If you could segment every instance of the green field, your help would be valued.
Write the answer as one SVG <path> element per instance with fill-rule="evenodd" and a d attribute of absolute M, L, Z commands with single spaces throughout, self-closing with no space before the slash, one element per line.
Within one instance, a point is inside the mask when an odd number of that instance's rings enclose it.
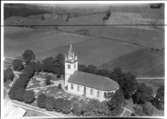
<path fill-rule="evenodd" d="M 25 49 L 31 49 L 36 53 L 37 58 L 42 59 L 45 57 L 57 55 L 59 53 L 63 53 L 67 52 L 68 44 L 69 40 L 71 40 L 74 46 L 74 50 L 75 50 L 79 58 L 79 62 L 82 64 L 92 64 L 97 66 L 101 66 L 108 69 L 111 69 L 115 67 L 121 67 L 127 71 L 131 71 L 140 75 L 157 75 L 163 76 L 164 67 L 164 54 L 162 48 L 163 48 L 163 42 L 162 37 L 160 37 L 160 42 L 157 40 L 152 40 L 156 37 L 161 36 L 163 36 L 153 31 L 144 31 L 148 34 L 145 38 L 142 34 L 143 30 L 136 29 L 136 33 L 140 35 L 136 39 L 136 35 L 130 35 L 134 33 L 129 30 L 116 28 L 110 28 L 110 30 L 102 29 L 107 32 L 104 33 L 110 32 L 113 30 L 115 33 L 112 39 L 112 34 L 104 37 L 102 32 L 100 35 L 94 36 L 95 33 L 93 33 L 90 35 L 83 35 L 78 33 L 61 31 L 54 29 L 36 29 L 17 27 L 5 27 L 4 54 L 8 57 L 16 57 L 21 55 Z M 144 50 L 151 47 L 156 48 L 158 47 L 162 50 L 156 51 Z M 98 32 L 102 31 L 100 28 L 92 32 Z M 122 30 L 127 32 L 118 32 Z M 143 43 L 144 46 L 140 45 Z M 135 39 L 133 42 L 133 37 Z"/>
<path fill-rule="evenodd" d="M 111 61 L 101 66 L 106 69 L 111 70 L 116 67 L 120 67 L 122 69 L 127 72 L 131 72 L 139 76 L 164 76 L 164 51 L 162 50 L 157 51 L 153 51 L 149 49 L 141 49 L 134 52 L 119 57 L 115 60 L 111 60 Z"/>
<path fill-rule="evenodd" d="M 141 76 L 164 76 L 164 28 L 156 25 L 163 23 L 164 13 L 164 8 L 156 9 L 152 9 L 147 5 L 138 5 L 134 6 L 132 5 L 131 7 L 127 6 L 113 6 L 109 9 L 109 7 L 86 7 L 87 12 L 83 13 L 84 7 L 79 8 L 75 7 L 68 8 L 59 6 L 60 7 L 43 7 L 44 11 L 49 11 L 48 13 L 40 14 L 28 14 L 27 16 L 23 16 L 21 11 L 19 12 L 20 16 L 19 15 L 15 16 L 15 15 L 7 17 L 5 20 L 5 25 L 37 25 L 37 28 L 25 27 L 5 27 L 4 44 L 4 53 L 6 57 L 15 57 L 19 56 L 27 49 L 31 49 L 35 52 L 37 59 L 42 59 L 49 56 L 54 56 L 60 53 L 67 53 L 69 40 L 73 43 L 75 52 L 76 52 L 79 58 L 79 63 L 84 64 L 92 64 L 104 68 L 111 70 L 115 67 L 121 67 L 123 70 L 128 71 Z M 106 13 L 106 9 L 111 11 L 111 17 L 106 21 L 102 20 Z M 128 26 L 116 26 L 117 23 L 121 24 L 133 22 Z M 72 17 L 66 22 L 67 13 L 69 13 Z M 135 24 L 147 24 L 147 26 L 141 26 L 135 26 Z M 16 6 L 11 9 L 18 8 L 20 6 Z M 26 7 L 27 11 L 30 7 Z M 32 5 L 33 9 L 36 8 Z M 40 6 L 41 10 L 43 8 Z M 39 27 L 38 25 L 43 25 Z"/>
<path fill-rule="evenodd" d="M 86 64 L 93 64 L 99 66 L 106 62 L 107 62 L 118 57 L 119 56 L 132 52 L 138 49 L 138 47 L 131 45 L 123 43 L 118 42 L 115 40 L 101 39 L 93 38 L 76 34 L 71 33 L 67 33 L 54 30 L 41 30 L 27 29 L 19 30 L 23 28 L 15 28 L 8 27 L 6 28 L 4 45 L 5 51 L 5 56 L 15 57 L 21 55 L 25 49 L 31 49 L 35 52 L 37 57 L 39 58 L 43 58 L 47 56 L 54 56 L 58 53 L 61 52 L 63 53 L 67 51 L 67 47 L 69 40 L 71 40 L 74 46 L 75 51 L 78 55 L 80 62 Z M 18 32 L 15 31 L 18 30 Z M 14 30 L 15 32 L 12 31 Z"/>

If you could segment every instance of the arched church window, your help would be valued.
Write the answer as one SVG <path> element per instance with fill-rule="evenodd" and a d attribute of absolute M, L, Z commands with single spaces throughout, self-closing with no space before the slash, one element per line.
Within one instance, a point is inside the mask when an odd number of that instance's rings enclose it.
<path fill-rule="evenodd" d="M 100 92 L 98 90 L 97 93 L 97 97 L 99 97 Z"/>
<path fill-rule="evenodd" d="M 91 96 L 93 93 L 93 89 L 91 87 L 90 92 Z"/>
<path fill-rule="evenodd" d="M 80 87 L 81 86 L 77 85 L 77 90 L 80 91 Z"/>
<path fill-rule="evenodd" d="M 68 65 L 68 69 L 72 68 L 71 67 L 69 63 Z"/>

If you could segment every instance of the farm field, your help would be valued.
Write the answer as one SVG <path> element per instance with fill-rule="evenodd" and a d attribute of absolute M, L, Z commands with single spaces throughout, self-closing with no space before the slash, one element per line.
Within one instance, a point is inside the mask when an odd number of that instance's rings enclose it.
<path fill-rule="evenodd" d="M 15 57 L 21 54 L 22 54 L 25 49 L 32 49 L 35 53 L 38 59 L 39 58 L 43 58 L 49 56 L 54 56 L 58 53 L 65 53 L 67 50 L 67 46 L 70 39 L 74 46 L 74 49 L 78 55 L 80 62 L 80 63 L 87 64 L 91 64 L 99 66 L 106 62 L 107 62 L 118 57 L 119 56 L 132 52 L 140 48 L 129 44 L 121 43 L 114 40 L 102 39 L 97 39 L 72 33 L 67 33 L 54 30 L 41 30 L 27 29 L 23 28 L 23 29 L 20 33 L 20 30 L 17 32 L 12 33 L 12 32 L 11 27 L 7 27 L 7 32 L 5 32 L 5 39 L 4 44 L 5 52 L 5 56 L 10 57 Z M 15 30 L 13 27 L 12 29 Z"/>
<path fill-rule="evenodd" d="M 82 64 L 91 64 L 105 68 L 109 69 L 113 69 L 115 67 L 119 67 L 123 68 L 123 70 L 127 71 L 131 71 L 136 74 L 141 75 L 148 75 L 163 76 L 164 68 L 164 63 L 163 42 L 163 37 L 162 32 L 158 32 L 150 30 L 146 31 L 138 29 L 128 30 L 120 28 L 108 28 L 108 30 L 102 28 L 96 29 L 88 29 L 93 33 L 90 35 L 85 35 L 75 32 L 68 32 L 55 29 L 37 29 L 18 27 L 5 27 L 4 53 L 6 57 L 16 57 L 23 53 L 25 49 L 31 49 L 35 52 L 37 59 L 43 59 L 49 56 L 55 56 L 59 53 L 66 53 L 68 47 L 69 39 L 73 43 L 73 47 L 79 58 L 79 62 Z M 156 48 L 158 47 L 161 51 L 150 51 L 149 48 Z M 111 31 L 115 31 L 110 36 Z M 103 37 L 103 33 L 108 34 Z M 139 37 L 136 37 L 135 33 L 138 34 Z M 94 34 L 101 34 L 98 36 Z M 101 32 L 105 30 L 107 32 Z M 136 32 L 133 31 L 136 30 Z M 149 61 L 152 60 L 152 62 Z"/>
<path fill-rule="evenodd" d="M 120 67 L 123 71 L 127 72 L 131 72 L 139 76 L 151 76 L 149 77 L 158 76 L 164 76 L 164 51 L 162 50 L 154 51 L 150 49 L 141 49 L 123 56 L 121 56 L 116 59 L 102 65 L 101 67 L 105 68 L 109 70 L 111 70 L 115 67 Z"/>
<path fill-rule="evenodd" d="M 43 59 L 50 56 L 55 56 L 59 53 L 66 53 L 68 47 L 69 39 L 72 42 L 74 49 L 78 56 L 80 64 L 92 64 L 101 68 L 106 68 L 110 70 L 116 67 L 121 67 L 125 71 L 129 71 L 139 76 L 164 76 L 164 33 L 163 26 L 159 26 L 159 24 L 163 24 L 164 20 L 164 8 L 158 9 L 151 9 L 148 5 L 127 7 L 129 6 L 116 6 L 108 7 L 110 6 L 96 7 L 90 6 L 85 8 L 85 6 L 81 7 L 56 7 L 51 6 L 49 7 L 33 6 L 29 7 L 24 4 L 21 8 L 19 5 L 14 7 L 7 7 L 11 11 L 16 10 L 20 11 L 14 14 L 7 14 L 5 21 L 5 25 L 36 25 L 36 28 L 26 27 L 5 27 L 4 42 L 4 51 L 5 57 L 17 57 L 21 54 L 27 49 L 31 49 L 35 52 L 37 59 Z M 106 12 L 110 10 L 111 16 L 107 20 L 103 20 Z M 18 9 L 24 9 L 25 6 L 28 13 L 24 14 Z M 146 24 L 146 26 L 135 26 L 135 24 Z M 121 26 L 121 24 L 126 24 L 132 23 L 128 26 Z M 33 9 L 37 9 L 38 13 L 33 13 Z M 70 13 L 70 17 L 67 21 L 68 13 Z M 86 10 L 84 14 L 83 12 L 84 8 Z"/>

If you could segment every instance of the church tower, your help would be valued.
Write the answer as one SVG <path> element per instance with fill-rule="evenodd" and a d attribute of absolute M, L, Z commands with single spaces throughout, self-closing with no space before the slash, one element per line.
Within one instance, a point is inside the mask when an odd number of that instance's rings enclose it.
<path fill-rule="evenodd" d="M 70 42 L 69 46 L 69 49 L 67 55 L 65 57 L 65 86 L 69 85 L 68 84 L 68 81 L 70 77 L 70 76 L 74 74 L 74 72 L 78 70 L 78 59 L 73 50 L 72 44 Z"/>

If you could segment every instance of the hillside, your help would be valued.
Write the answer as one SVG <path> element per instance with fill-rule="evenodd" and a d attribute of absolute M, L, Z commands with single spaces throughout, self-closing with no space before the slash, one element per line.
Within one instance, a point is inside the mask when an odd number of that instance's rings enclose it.
<path fill-rule="evenodd" d="M 164 27 L 159 25 L 164 23 L 164 6 L 159 9 L 151 9 L 149 5 L 145 5 L 109 6 L 70 6 L 72 7 L 64 6 L 53 6 L 55 5 L 47 6 L 43 6 L 39 5 L 30 7 L 23 5 L 22 7 L 18 6 L 12 6 L 10 10 L 6 9 L 5 13 L 9 17 L 5 17 L 5 25 L 10 25 L 7 27 L 5 27 L 4 54 L 9 57 L 15 57 L 21 54 L 26 49 L 32 49 L 40 60 L 48 56 L 54 56 L 60 53 L 65 53 L 67 50 L 67 45 L 69 40 L 71 40 L 77 53 L 79 58 L 79 62 L 83 64 L 91 64 L 102 67 L 110 69 L 120 66 L 125 70 L 133 72 L 139 75 L 151 75 L 149 76 L 157 75 L 163 76 L 164 68 L 164 54 L 162 50 L 164 49 Z M 28 10 L 27 14 L 21 14 L 16 12 L 20 7 L 20 13 L 24 7 Z M 106 15 L 107 12 L 112 12 L 108 19 L 103 19 Z M 43 11 L 43 13 L 31 13 L 32 9 L 38 9 L 34 11 Z M 23 27 L 8 27 L 11 25 L 21 26 Z M 14 16 L 12 12 L 11 12 L 13 8 Z M 151 49 L 157 49 L 152 51 Z M 8 11 L 10 15 L 8 15 Z"/>
<path fill-rule="evenodd" d="M 132 72 L 133 73 L 138 75 L 136 76 L 164 76 L 164 51 L 160 50 L 161 51 L 153 51 L 149 49 L 141 49 L 136 51 L 123 56 L 121 56 L 112 61 L 108 62 L 101 66 L 109 70 L 111 70 L 115 67 L 121 67 L 124 71 L 128 72 Z"/>
<path fill-rule="evenodd" d="M 5 4 L 4 9 L 4 18 L 6 19 L 13 16 L 19 16 L 26 17 L 32 15 L 36 15 L 41 14 L 48 13 L 48 11 L 40 9 L 32 5 L 20 4 Z"/>
<path fill-rule="evenodd" d="M 11 57 L 15 57 L 21 54 L 22 54 L 25 49 L 32 49 L 36 54 L 39 59 L 49 56 L 54 56 L 58 53 L 64 53 L 67 51 L 67 47 L 69 40 L 70 39 L 74 46 L 76 52 L 77 52 L 80 62 L 80 63 L 87 64 L 93 64 L 97 66 L 99 66 L 106 62 L 107 62 L 120 56 L 123 55 L 127 54 L 136 50 L 140 48 L 129 44 L 128 44 L 117 42 L 117 40 L 111 40 L 99 38 L 90 37 L 72 33 L 68 33 L 59 31 L 55 29 L 33 29 L 29 28 L 11 27 L 6 27 L 5 30 L 4 52 L 5 56 Z"/>

